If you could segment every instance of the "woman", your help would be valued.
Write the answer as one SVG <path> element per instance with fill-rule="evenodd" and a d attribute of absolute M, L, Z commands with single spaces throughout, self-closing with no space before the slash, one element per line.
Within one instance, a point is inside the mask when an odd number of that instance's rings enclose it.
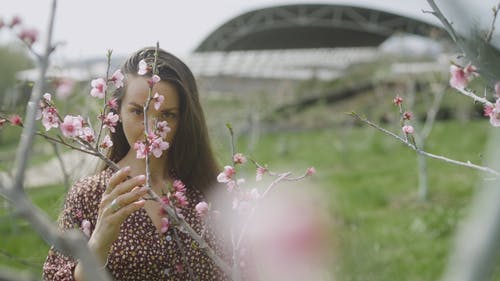
<path fill-rule="evenodd" d="M 121 167 L 115 174 L 109 167 L 104 167 L 99 173 L 76 182 L 67 195 L 59 221 L 61 229 L 85 228 L 89 236 L 88 245 L 111 274 L 115 280 L 192 280 L 193 276 L 198 280 L 226 280 L 221 272 L 202 251 L 192 246 L 193 240 L 186 234 L 165 225 L 165 216 L 157 202 L 143 199 L 147 191 L 145 187 L 145 160 L 136 158 L 135 142 L 144 140 L 143 106 L 148 96 L 151 71 L 144 76 L 138 75 L 139 63 L 143 60 L 152 68 L 154 61 L 155 48 L 144 48 L 131 56 L 120 69 L 125 77 L 125 86 L 113 93 L 118 102 L 117 112 L 120 116 L 120 120 L 111 136 L 113 144 L 107 156 Z M 188 67 L 176 57 L 160 49 L 156 64 L 161 81 L 153 85 L 152 94 L 157 93 L 165 98 L 158 110 L 151 105 L 147 114 L 151 129 L 155 121 L 167 121 L 170 131 L 165 138 L 171 147 L 158 158 L 150 157 L 151 187 L 160 196 L 167 192 L 166 186 L 182 182 L 186 187 L 185 193 L 187 201 L 181 211 L 187 222 L 200 234 L 202 229 L 200 219 L 196 214 L 195 205 L 204 199 L 215 186 L 218 168 L 210 146 L 207 129 L 194 77 Z M 63 255 L 51 247 L 45 263 L 43 274 L 45 280 L 85 280 L 81 266 L 76 259 Z M 209 227 L 204 237 L 219 255 L 223 255 L 221 244 Z"/>

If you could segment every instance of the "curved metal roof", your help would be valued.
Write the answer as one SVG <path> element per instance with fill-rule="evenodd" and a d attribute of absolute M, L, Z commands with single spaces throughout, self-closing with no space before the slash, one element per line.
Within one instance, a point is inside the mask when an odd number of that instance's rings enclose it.
<path fill-rule="evenodd" d="M 323 48 L 373 46 L 377 46 L 393 34 L 399 32 L 428 36 L 444 33 L 440 27 L 415 19 L 376 9 L 333 4 L 293 4 L 289 5 L 268 7 L 251 11 L 237 16 L 223 24 L 202 41 L 194 52 L 219 51 L 293 49 L 302 48 Z"/>

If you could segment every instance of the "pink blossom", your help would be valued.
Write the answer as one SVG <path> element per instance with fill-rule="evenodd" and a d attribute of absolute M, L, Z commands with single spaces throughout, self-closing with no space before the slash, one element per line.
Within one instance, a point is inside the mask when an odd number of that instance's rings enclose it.
<path fill-rule="evenodd" d="M 57 128 L 59 125 L 59 119 L 58 117 L 56 108 L 52 107 L 45 107 L 42 111 L 42 124 L 45 128 L 47 132 L 48 131 L 52 128 Z M 48 99 L 50 102 L 50 95 L 49 93 L 49 99 Z"/>
<path fill-rule="evenodd" d="M 486 104 L 485 106 L 484 104 L 484 111 L 483 115 L 489 117 L 491 116 L 495 107 L 491 105 Z"/>
<path fill-rule="evenodd" d="M 56 82 L 56 95 L 57 97 L 62 99 L 68 97 L 71 93 L 73 90 L 75 83 L 73 80 L 69 79 L 61 79 Z"/>
<path fill-rule="evenodd" d="M 46 100 L 49 104 L 51 101 L 51 94 L 49 93 L 44 93 L 46 94 L 42 94 L 44 95 L 42 96 L 44 100 Z"/>
<path fill-rule="evenodd" d="M 464 89 L 474 76 L 478 76 L 478 73 L 476 72 L 476 68 L 470 64 L 469 63 L 466 67 L 462 68 L 458 66 L 454 65 L 450 65 L 450 72 L 451 76 L 449 82 L 451 86 L 457 89 Z"/>
<path fill-rule="evenodd" d="M 159 212 L 160 216 L 163 216 L 167 214 L 164 208 L 165 205 L 170 205 L 170 200 L 168 196 L 162 196 L 160 199 L 161 208 L 160 208 Z"/>
<path fill-rule="evenodd" d="M 13 125 L 18 126 L 22 126 L 22 120 L 20 116 L 16 114 L 15 115 L 11 115 L 9 118 L 9 122 Z"/>
<path fill-rule="evenodd" d="M 88 127 L 84 127 L 81 131 L 80 138 L 89 143 L 90 143 L 94 142 L 95 138 L 94 132 L 93 132 L 92 128 Z"/>
<path fill-rule="evenodd" d="M 96 78 L 98 79 L 94 79 L 91 81 L 91 85 L 92 87 L 90 95 L 94 97 L 100 98 L 100 99 L 104 98 L 107 87 L 106 81 L 102 78 Z"/>
<path fill-rule="evenodd" d="M 162 95 L 157 94 L 159 93 L 155 93 L 153 97 L 154 107 L 157 110 L 159 110 L 161 105 L 162 104 L 164 100 L 164 96 Z"/>
<path fill-rule="evenodd" d="M 89 237 L 91 233 L 90 232 L 91 224 L 89 220 L 85 219 L 84 219 L 81 224 L 81 228 L 84 234 Z"/>
<path fill-rule="evenodd" d="M 162 154 L 165 149 L 166 151 L 169 147 L 169 143 L 165 141 L 160 137 L 158 137 L 151 142 L 150 146 L 150 150 L 155 157 L 157 158 L 161 157 Z"/>
<path fill-rule="evenodd" d="M 60 126 L 60 128 L 64 136 L 73 138 L 78 136 L 83 126 L 83 120 L 81 116 L 75 116 L 67 115 L 66 117 L 65 115 L 63 122 Z"/>
<path fill-rule="evenodd" d="M 167 232 L 169 228 L 170 224 L 168 218 L 164 217 L 162 217 L 161 220 L 161 233 L 163 234 Z"/>
<path fill-rule="evenodd" d="M 230 192 L 232 192 L 236 186 L 236 181 L 232 180 L 228 180 L 230 181 L 226 182 L 227 191 Z"/>
<path fill-rule="evenodd" d="M 123 82 L 124 76 L 121 71 L 122 70 L 118 69 L 112 75 L 110 79 L 110 80 L 116 88 L 120 88 L 123 87 L 124 83 Z"/>
<path fill-rule="evenodd" d="M 250 191 L 250 195 L 249 193 L 251 199 L 254 200 L 255 200 L 259 199 L 261 195 L 260 195 L 259 191 L 255 188 L 254 188 Z"/>
<path fill-rule="evenodd" d="M 18 16 L 14 16 L 9 25 L 10 28 L 12 28 L 17 25 L 21 24 L 22 22 L 21 18 Z"/>
<path fill-rule="evenodd" d="M 186 187 L 184 183 L 180 180 L 176 179 L 178 180 L 174 180 L 174 183 L 173 181 L 172 185 L 175 191 L 182 192 L 186 192 Z"/>
<path fill-rule="evenodd" d="M 112 113 L 114 112 L 109 112 L 107 116 L 103 119 L 103 125 L 104 127 L 108 127 L 113 134 L 115 132 L 115 128 L 119 119 L 119 115 Z"/>
<path fill-rule="evenodd" d="M 309 167 L 306 172 L 306 174 L 307 176 L 311 176 L 315 174 L 316 173 L 316 169 L 313 167 Z"/>
<path fill-rule="evenodd" d="M 143 159 L 145 158 L 147 153 L 148 153 L 148 149 L 144 142 L 140 141 L 134 143 L 134 148 L 136 151 L 136 158 L 139 159 Z"/>
<path fill-rule="evenodd" d="M 263 167 L 258 167 L 256 170 L 256 181 L 261 181 L 263 176 L 267 171 L 267 169 Z"/>
<path fill-rule="evenodd" d="M 161 79 L 158 75 L 156 75 L 156 74 L 152 76 L 148 81 L 149 87 L 152 88 L 153 88 L 154 85 L 158 83 Z"/>
<path fill-rule="evenodd" d="M 113 98 L 107 101 L 107 106 L 112 109 L 114 110 L 118 110 L 118 102 L 117 98 Z"/>
<path fill-rule="evenodd" d="M 403 98 L 401 96 L 397 95 L 393 100 L 393 103 L 398 106 L 400 106 L 403 102 Z"/>
<path fill-rule="evenodd" d="M 218 182 L 225 183 L 226 183 L 232 180 L 232 178 L 235 174 L 236 172 L 233 166 L 225 166 L 224 169 L 224 171 L 220 173 L 217 177 Z"/>
<path fill-rule="evenodd" d="M 413 113 L 408 111 L 407 111 L 403 113 L 403 120 L 411 120 L 413 116 Z"/>
<path fill-rule="evenodd" d="M 161 122 L 157 122 L 156 126 L 157 130 L 157 132 L 162 138 L 166 138 L 166 136 L 171 130 L 172 129 L 168 126 L 168 122 L 166 121 L 159 121 Z"/>
<path fill-rule="evenodd" d="M 109 135 L 106 135 L 103 139 L 100 146 L 101 147 L 105 149 L 111 147 L 113 144 Z"/>
<path fill-rule="evenodd" d="M 36 42 L 38 35 L 38 31 L 35 29 L 22 29 L 18 35 L 19 39 L 23 41 L 28 45 L 30 46 L 34 43 Z"/>
<path fill-rule="evenodd" d="M 404 125 L 402 128 L 403 132 L 406 134 L 413 134 L 414 132 L 414 128 L 410 125 Z"/>
<path fill-rule="evenodd" d="M 149 68 L 145 60 L 143 59 L 139 61 L 138 66 L 138 75 L 144 75 L 148 72 Z"/>
<path fill-rule="evenodd" d="M 204 201 L 200 202 L 195 206 L 196 213 L 197 211 L 198 216 L 203 217 L 205 217 L 208 213 L 209 209 L 209 205 Z"/>
<path fill-rule="evenodd" d="M 490 122 L 492 126 L 496 127 L 500 127 L 500 99 L 497 99 L 497 100 L 489 116 L 490 116 Z"/>
<path fill-rule="evenodd" d="M 243 154 L 240 153 L 236 153 L 233 157 L 233 162 L 236 164 L 242 164 L 246 163 L 247 159 L 246 158 Z"/>
<path fill-rule="evenodd" d="M 188 205 L 188 202 L 184 192 L 183 192 L 178 191 L 174 193 L 174 197 L 175 197 L 180 206 L 184 207 Z"/>

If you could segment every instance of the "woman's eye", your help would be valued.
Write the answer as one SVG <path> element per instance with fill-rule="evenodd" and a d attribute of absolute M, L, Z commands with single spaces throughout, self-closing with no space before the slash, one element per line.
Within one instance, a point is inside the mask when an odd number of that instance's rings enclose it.
<path fill-rule="evenodd" d="M 132 112 L 136 115 L 142 115 L 143 111 L 139 109 L 133 109 Z"/>
<path fill-rule="evenodd" d="M 166 118 L 176 118 L 176 114 L 174 113 L 169 112 L 165 112 L 164 114 L 163 112 L 163 117 Z"/>

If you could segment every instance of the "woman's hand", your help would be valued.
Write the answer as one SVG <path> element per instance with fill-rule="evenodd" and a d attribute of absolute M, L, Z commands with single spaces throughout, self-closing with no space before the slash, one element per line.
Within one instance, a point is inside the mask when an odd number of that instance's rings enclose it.
<path fill-rule="evenodd" d="M 145 200 L 139 199 L 147 193 L 148 187 L 142 186 L 145 182 L 145 175 L 140 175 L 132 178 L 128 178 L 130 171 L 130 167 L 125 167 L 116 172 L 110 179 L 107 187 L 102 197 L 99 207 L 98 216 L 95 228 L 89 240 L 89 247 L 101 260 L 104 264 L 107 259 L 108 254 L 112 244 L 117 238 L 119 234 L 120 228 L 123 223 L 130 214 L 144 206 Z"/>

